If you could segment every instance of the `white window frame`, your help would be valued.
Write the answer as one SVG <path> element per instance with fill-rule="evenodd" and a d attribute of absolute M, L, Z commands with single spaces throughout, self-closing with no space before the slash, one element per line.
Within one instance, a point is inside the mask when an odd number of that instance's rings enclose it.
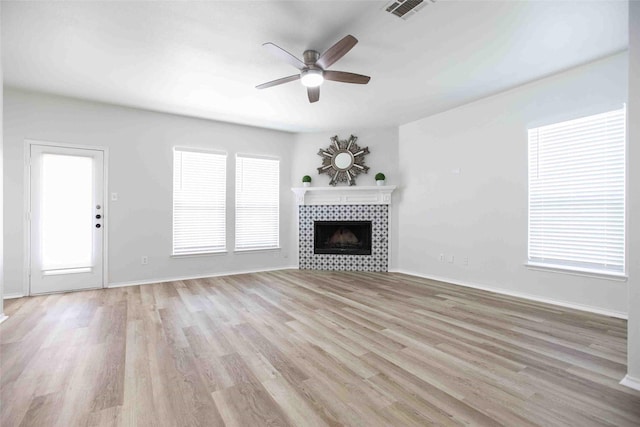
<path fill-rule="evenodd" d="M 236 153 L 235 173 L 235 186 L 235 243 L 234 252 L 240 252 L 261 251 L 280 250 L 280 200 L 281 172 L 280 167 L 281 159 L 276 157 L 248 154 Z M 239 159 L 248 159 L 265 160 L 277 162 L 277 182 L 275 186 L 276 196 L 276 201 L 275 205 L 277 208 L 275 223 L 277 228 L 276 233 L 276 241 L 272 244 L 268 245 L 252 244 L 254 245 L 244 244 L 239 244 L 239 239 L 238 235 L 242 225 L 239 222 L 241 204 L 241 195 L 243 184 L 240 174 L 239 167 Z"/>
<path fill-rule="evenodd" d="M 528 260 L 526 265 L 532 268 L 622 280 L 626 278 L 627 259 L 626 236 L 627 219 L 626 204 L 627 155 L 626 126 L 626 105 L 616 109 L 575 119 L 528 129 L 528 246 Z M 568 243 L 565 239 L 572 234 L 567 232 L 575 223 L 565 225 L 561 232 L 552 231 L 556 236 L 546 235 L 544 225 L 549 224 L 548 219 L 532 220 L 532 210 L 538 215 L 547 213 L 553 217 L 554 211 L 545 211 L 545 203 L 554 201 L 550 196 L 549 191 L 568 191 L 569 187 L 564 181 L 558 186 L 553 187 L 553 175 L 548 175 L 544 178 L 538 175 L 540 166 L 539 162 L 547 162 L 544 166 L 558 173 L 561 167 L 573 168 L 574 173 L 588 173 L 589 166 L 594 167 L 603 156 L 598 156 L 599 152 L 592 148 L 591 159 L 582 155 L 580 165 L 574 156 L 567 156 L 567 152 L 573 153 L 584 147 L 584 141 L 588 141 L 595 145 L 602 139 L 597 137 L 593 126 L 599 126 L 598 131 L 608 132 L 614 142 L 607 147 L 612 150 L 611 158 L 622 170 L 621 176 L 611 178 L 607 176 L 615 185 L 590 182 L 607 192 L 622 189 L 622 197 L 617 198 L 618 214 L 611 220 L 612 216 L 606 219 L 598 218 L 601 223 L 616 225 L 618 230 L 610 234 L 605 233 L 604 238 L 608 243 L 615 243 L 613 260 L 607 266 L 607 257 L 604 253 L 593 255 L 596 244 L 591 242 L 592 248 L 583 246 L 584 255 L 580 257 L 575 254 L 563 258 L 561 246 Z M 558 132 L 563 132 L 575 138 L 577 130 L 581 131 L 580 139 L 558 138 Z M 581 178 L 566 181 L 575 188 L 575 183 L 589 182 Z M 557 248 L 559 256 L 556 260 L 550 256 L 544 257 L 553 253 Z M 545 144 L 546 153 L 537 151 L 541 148 L 539 144 Z M 606 209 L 616 210 L 614 205 L 605 204 Z M 608 127 L 610 123 L 616 131 L 615 136 Z M 589 237 L 600 238 L 596 231 Z M 532 234 L 532 223 L 535 223 L 536 231 Z M 549 150 L 550 144 L 555 144 L 555 150 Z M 551 151 L 556 151 L 556 158 L 550 155 Z M 585 209 L 585 205 L 578 205 L 578 209 Z M 566 252 L 572 252 L 576 248 L 569 248 Z M 532 240 L 536 247 L 532 250 Z M 565 150 L 564 157 L 561 150 Z M 580 234 L 573 234 L 574 238 Z"/>
<path fill-rule="evenodd" d="M 172 174 L 172 195 L 173 199 L 172 204 L 172 253 L 171 257 L 181 257 L 200 256 L 214 254 L 219 254 L 227 252 L 227 217 L 226 212 L 227 206 L 226 202 L 227 194 L 227 183 L 228 157 L 226 152 L 213 150 L 189 147 L 174 147 L 173 151 L 172 162 L 173 169 Z M 199 153 L 220 156 L 218 160 L 222 160 L 223 170 L 220 175 L 221 179 L 220 185 L 222 196 L 218 193 L 218 197 L 223 201 L 222 214 L 222 225 L 221 230 L 223 234 L 222 239 L 223 245 L 213 245 L 209 248 L 205 248 L 201 250 L 194 249 L 192 250 L 185 249 L 176 251 L 176 174 L 175 165 L 177 152 L 190 153 Z"/>

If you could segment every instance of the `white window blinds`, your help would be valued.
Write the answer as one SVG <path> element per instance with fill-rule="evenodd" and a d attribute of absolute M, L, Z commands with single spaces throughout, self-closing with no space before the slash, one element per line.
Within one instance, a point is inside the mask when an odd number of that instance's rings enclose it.
<path fill-rule="evenodd" d="M 174 150 L 173 197 L 173 255 L 195 254 L 222 251 L 226 249 L 225 218 L 226 186 L 226 155 L 203 151 L 178 148 Z"/>
<path fill-rule="evenodd" d="M 243 155 L 236 155 L 236 208 L 235 247 L 239 250 L 279 248 L 279 160 L 247 156 Z"/>
<path fill-rule="evenodd" d="M 565 268 L 616 274 L 624 274 L 625 265 L 625 108 L 618 110 L 529 130 L 529 240 L 528 253 L 530 262 Z"/>

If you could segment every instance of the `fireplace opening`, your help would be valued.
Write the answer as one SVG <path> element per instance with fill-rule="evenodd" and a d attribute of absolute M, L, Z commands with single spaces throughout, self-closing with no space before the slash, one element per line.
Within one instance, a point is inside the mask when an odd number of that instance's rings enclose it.
<path fill-rule="evenodd" d="M 372 229 L 372 221 L 314 221 L 314 254 L 331 254 L 354 255 L 371 255 L 372 251 L 371 241 Z"/>

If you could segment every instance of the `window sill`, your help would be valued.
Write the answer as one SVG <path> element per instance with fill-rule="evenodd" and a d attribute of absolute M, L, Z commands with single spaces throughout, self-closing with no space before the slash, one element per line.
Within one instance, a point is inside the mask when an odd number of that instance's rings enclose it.
<path fill-rule="evenodd" d="M 178 254 L 174 254 L 170 255 L 170 258 L 183 258 L 200 257 L 211 256 L 220 255 L 224 255 L 228 253 L 227 250 L 219 250 L 221 251 L 203 252 L 192 253 Z"/>
<path fill-rule="evenodd" d="M 279 251 L 282 249 L 279 247 L 275 247 L 271 248 L 254 248 L 240 249 L 236 249 L 232 252 L 237 253 L 244 253 L 265 252 L 270 252 Z"/>
<path fill-rule="evenodd" d="M 623 282 L 627 281 L 627 275 L 622 273 L 605 273 L 588 269 L 566 267 L 562 267 L 555 265 L 531 262 L 525 263 L 525 267 L 532 270 L 553 272 L 563 274 L 586 277 L 597 278 Z"/>

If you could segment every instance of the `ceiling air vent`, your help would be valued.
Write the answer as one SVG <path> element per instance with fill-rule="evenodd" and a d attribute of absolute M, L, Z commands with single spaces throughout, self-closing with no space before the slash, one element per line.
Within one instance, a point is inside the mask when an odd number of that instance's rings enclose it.
<path fill-rule="evenodd" d="M 406 20 L 423 8 L 430 2 L 422 0 L 395 0 L 388 4 L 386 8 L 385 7 L 386 12 L 390 13 L 398 17 Z M 429 0 L 433 3 L 437 0 Z"/>

